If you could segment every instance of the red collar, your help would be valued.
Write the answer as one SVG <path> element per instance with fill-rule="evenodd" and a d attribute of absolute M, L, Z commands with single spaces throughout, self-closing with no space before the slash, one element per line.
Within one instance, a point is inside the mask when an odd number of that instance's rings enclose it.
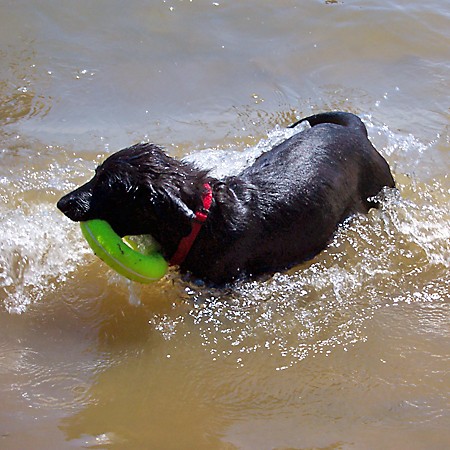
<path fill-rule="evenodd" d="M 205 183 L 203 186 L 204 190 L 202 194 L 202 198 L 203 208 L 195 213 L 195 217 L 193 221 L 192 228 L 190 234 L 182 238 L 175 253 L 170 260 L 170 265 L 174 266 L 182 264 L 191 249 L 192 245 L 194 244 L 195 240 L 203 225 L 207 219 L 212 202 L 213 195 L 212 193 L 212 189 L 209 183 Z"/>

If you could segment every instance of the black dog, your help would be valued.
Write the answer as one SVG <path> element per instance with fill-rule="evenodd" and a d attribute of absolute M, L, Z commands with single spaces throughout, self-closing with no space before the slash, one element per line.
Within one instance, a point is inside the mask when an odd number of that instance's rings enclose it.
<path fill-rule="evenodd" d="M 369 200 L 385 186 L 394 188 L 394 182 L 388 164 L 370 143 L 365 126 L 357 116 L 341 112 L 330 112 L 309 117 L 296 123 L 307 121 L 312 127 L 298 133 L 259 157 L 254 164 L 237 175 L 218 180 L 187 162 L 171 158 L 154 144 L 138 144 L 113 154 L 98 168 L 92 180 L 62 198 L 58 203 L 58 208 L 73 221 L 84 221 L 95 218 L 106 220 L 119 235 L 151 234 L 160 244 L 163 256 L 180 266 L 181 272 L 188 272 L 206 281 L 221 284 L 245 277 L 282 270 L 312 257 L 326 247 L 338 224 L 354 213 L 365 212 L 377 205 Z"/>

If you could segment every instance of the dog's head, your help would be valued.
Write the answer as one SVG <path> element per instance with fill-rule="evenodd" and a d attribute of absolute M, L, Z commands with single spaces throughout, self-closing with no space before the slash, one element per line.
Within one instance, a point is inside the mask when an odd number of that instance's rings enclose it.
<path fill-rule="evenodd" d="M 93 178 L 85 184 L 60 199 L 57 206 L 67 217 L 74 221 L 85 221 L 93 219 L 105 219 L 119 236 L 142 234 L 151 234 L 159 241 L 163 234 L 175 234 L 175 236 L 182 236 L 189 233 L 192 220 L 195 216 L 192 209 L 196 208 L 195 199 L 197 195 L 187 193 L 185 188 L 188 184 L 193 190 L 196 184 L 188 179 L 194 176 L 195 169 L 187 164 L 169 157 L 159 148 L 152 144 L 138 144 L 113 154 L 98 167 Z M 194 200 L 190 200 L 191 195 Z"/>

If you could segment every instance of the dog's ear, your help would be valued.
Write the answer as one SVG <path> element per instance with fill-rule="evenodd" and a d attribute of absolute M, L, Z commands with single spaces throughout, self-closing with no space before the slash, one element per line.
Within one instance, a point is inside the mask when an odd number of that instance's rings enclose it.
<path fill-rule="evenodd" d="M 190 223 L 195 217 L 195 213 L 177 196 L 169 191 L 165 191 L 165 195 L 169 203 L 170 207 L 176 214 L 179 218 L 184 220 Z"/>
<path fill-rule="evenodd" d="M 170 190 L 165 189 L 154 193 L 156 194 L 153 198 L 154 210 L 156 214 L 163 223 L 170 223 L 169 227 L 172 228 L 178 232 L 183 236 L 189 234 L 192 226 L 192 220 L 195 219 L 195 213 L 180 199 L 178 195 Z"/>

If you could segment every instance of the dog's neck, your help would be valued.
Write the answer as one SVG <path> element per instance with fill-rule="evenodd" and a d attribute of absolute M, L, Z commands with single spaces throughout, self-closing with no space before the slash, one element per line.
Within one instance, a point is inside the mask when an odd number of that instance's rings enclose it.
<path fill-rule="evenodd" d="M 170 261 L 170 265 L 175 266 L 181 265 L 184 261 L 189 253 L 203 225 L 208 218 L 213 199 L 212 189 L 209 183 L 203 183 L 202 203 L 202 207 L 195 212 L 195 216 L 192 221 L 191 232 L 186 236 L 181 239 L 175 252 Z"/>
<path fill-rule="evenodd" d="M 152 214 L 147 220 L 148 232 L 159 242 L 163 256 L 169 261 L 173 258 L 182 239 L 190 235 L 198 213 L 205 208 L 204 197 L 204 186 L 210 182 L 215 180 L 208 176 L 208 171 L 202 171 L 188 163 L 178 162 L 176 177 L 172 176 L 166 179 L 162 176 L 155 202 L 155 209 L 156 215 Z M 211 202 L 206 206 L 211 207 Z M 179 264 L 181 261 L 172 263 Z"/>
<path fill-rule="evenodd" d="M 199 232 L 181 267 L 188 267 L 190 261 L 200 258 L 207 252 L 210 245 L 215 248 L 220 247 L 220 241 L 225 238 L 229 227 L 239 226 L 242 221 L 235 218 L 241 218 L 246 212 L 245 203 L 249 199 L 245 198 L 248 187 L 237 177 L 230 177 L 223 180 L 219 180 L 209 176 L 207 172 L 201 172 L 190 166 L 188 171 L 184 174 L 182 182 L 172 186 L 172 195 L 185 205 L 193 213 L 189 219 L 182 214 L 175 217 L 169 213 L 160 218 L 156 229 L 150 232 L 161 245 L 161 251 L 167 260 L 172 260 L 182 240 L 191 233 L 195 218 L 195 213 L 204 207 L 204 185 L 208 183 L 211 187 L 212 199 L 209 209 L 209 216 Z M 214 230 L 222 230 L 220 234 Z"/>

